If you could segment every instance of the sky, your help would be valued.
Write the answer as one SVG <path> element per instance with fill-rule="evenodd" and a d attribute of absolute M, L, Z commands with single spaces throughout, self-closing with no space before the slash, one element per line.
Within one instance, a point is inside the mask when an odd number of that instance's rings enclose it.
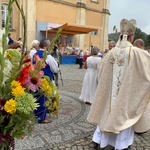
<path fill-rule="evenodd" d="M 139 28 L 144 32 L 147 34 L 150 34 L 150 0 L 110 0 L 110 14 L 111 14 L 109 18 L 109 28 L 108 33 L 113 33 L 113 27 L 116 26 L 117 26 L 117 31 L 120 32 L 120 21 L 124 18 L 128 20 L 133 19 L 135 19 L 137 22 L 137 28 Z"/>

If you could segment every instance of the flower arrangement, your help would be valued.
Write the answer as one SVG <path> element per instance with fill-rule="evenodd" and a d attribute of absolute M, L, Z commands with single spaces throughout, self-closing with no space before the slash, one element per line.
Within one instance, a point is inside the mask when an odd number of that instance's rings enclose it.
<path fill-rule="evenodd" d="M 0 87 L 0 139 L 0 148 L 3 149 L 8 149 L 8 146 L 14 146 L 13 138 L 19 138 L 31 132 L 36 122 L 36 120 L 35 116 L 33 112 L 38 106 L 38 103 L 36 103 L 36 99 L 34 97 L 29 91 L 18 79 L 19 79 L 22 72 L 22 68 L 27 64 L 22 64 L 21 68 L 19 70 L 19 65 L 18 61 L 21 57 L 20 53 L 16 50 L 10 50 L 12 49 L 5 51 L 5 52 L 3 56 L 1 52 L 1 59 L 2 57 L 4 61 L 5 62 L 0 62 L 0 66 L 2 66 L 2 63 L 4 63 L 4 69 L 1 73 L 1 77 L 3 77 L 3 80 L 1 80 Z"/>
<path fill-rule="evenodd" d="M 6 39 L 9 32 L 9 22 L 13 3 L 16 3 L 19 9 L 24 20 L 24 25 L 26 25 L 25 20 L 24 12 L 20 7 L 17 0 L 9 0 L 8 9 L 8 14 L 6 22 L 5 30 L 5 34 L 3 34 L 2 41 L 2 47 L 0 50 L 0 109 L 0 149 L 5 150 L 14 149 L 15 144 L 14 143 L 14 138 L 20 138 L 31 133 L 34 127 L 35 123 L 37 123 L 37 118 L 35 117 L 34 110 L 36 110 L 39 105 L 35 96 L 37 93 L 46 96 L 47 100 L 45 104 L 50 112 L 50 113 L 58 116 L 60 98 L 59 93 L 54 83 L 46 76 L 44 76 L 44 73 L 40 70 L 45 67 L 46 53 L 43 59 L 36 57 L 35 65 L 30 63 L 32 62 L 28 59 L 28 55 L 24 52 L 24 48 L 26 40 L 26 26 L 24 26 L 24 40 L 22 49 L 22 53 L 15 49 L 7 49 L 7 41 Z M 58 33 L 57 36 L 58 38 Z"/>

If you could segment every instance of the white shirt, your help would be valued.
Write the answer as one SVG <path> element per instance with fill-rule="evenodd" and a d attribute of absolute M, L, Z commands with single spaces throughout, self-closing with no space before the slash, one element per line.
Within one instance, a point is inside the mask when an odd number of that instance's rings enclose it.
<path fill-rule="evenodd" d="M 83 51 L 81 52 L 79 52 L 79 58 L 83 58 L 84 54 Z"/>
<path fill-rule="evenodd" d="M 31 58 L 31 62 L 32 62 L 34 54 L 38 51 L 34 48 L 30 50 L 29 57 Z"/>
<path fill-rule="evenodd" d="M 46 59 L 45 62 L 49 65 L 50 69 L 53 73 L 58 73 L 60 69 L 58 66 L 58 64 L 54 58 L 49 54 L 48 54 Z M 38 49 L 43 51 L 45 50 L 43 49 Z M 34 52 L 33 50 L 33 55 L 38 51 L 36 51 L 34 54 Z M 33 58 L 33 57 L 32 55 L 32 60 Z M 31 54 L 32 54 L 32 53 L 31 52 Z"/>
<path fill-rule="evenodd" d="M 58 63 L 56 61 L 51 55 L 47 55 L 46 62 L 50 67 L 50 70 L 54 73 L 55 73 L 59 72 L 60 68 L 58 67 Z"/>

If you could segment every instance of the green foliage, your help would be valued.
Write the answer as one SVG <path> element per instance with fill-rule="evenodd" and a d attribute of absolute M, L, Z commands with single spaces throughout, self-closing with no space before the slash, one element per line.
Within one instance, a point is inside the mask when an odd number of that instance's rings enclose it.
<path fill-rule="evenodd" d="M 18 112 L 14 114 L 11 116 L 10 117 L 8 125 L 4 126 L 3 127 L 3 133 L 5 134 L 10 132 L 12 137 L 19 138 L 25 135 L 26 134 L 28 134 L 33 130 L 35 122 L 36 122 L 35 115 L 34 116 L 33 112 L 31 112 L 28 114 L 20 113 L 18 110 Z"/>
<path fill-rule="evenodd" d="M 60 36 L 62 29 L 60 27 L 59 29 L 56 34 L 56 35 L 51 41 L 50 45 L 48 49 L 48 52 L 51 52 L 53 49 L 54 45 Z"/>
<path fill-rule="evenodd" d="M 7 52 L 7 37 L 9 32 L 10 26 L 9 22 L 12 14 L 12 6 L 16 1 L 16 4 L 18 4 L 18 0 L 9 0 L 8 7 L 8 13 L 5 26 L 5 33 L 3 34 L 2 41 L 2 48 L 0 51 L 0 133 L 6 135 L 8 134 L 11 138 L 19 138 L 31 132 L 32 131 L 34 126 L 37 121 L 34 114 L 33 115 L 33 110 L 37 107 L 37 103 L 35 103 L 35 100 L 31 94 L 26 94 L 23 98 L 23 96 L 19 99 L 18 106 L 15 113 L 11 114 L 5 110 L 5 104 L 10 100 L 8 99 L 13 98 L 11 92 L 11 86 L 10 86 L 12 81 L 17 79 L 19 72 L 20 74 L 20 69 L 23 64 L 23 63 L 25 56 L 21 55 L 17 50 L 8 50 Z M 19 5 L 17 5 L 23 17 L 24 21 L 26 23 L 25 19 L 23 9 L 21 9 Z M 0 148 L 5 147 L 7 142 L 10 140 L 6 136 L 5 143 L 1 144 Z M 26 28 L 24 25 L 24 31 L 26 32 Z M 26 39 L 26 33 L 25 34 L 24 33 Z M 10 108 L 12 107 L 11 105 Z"/>
<path fill-rule="evenodd" d="M 148 36 L 147 34 L 145 45 L 146 47 L 150 47 L 150 33 Z"/>
<path fill-rule="evenodd" d="M 32 94 L 25 93 L 21 95 L 20 95 L 16 98 L 17 106 L 17 110 L 21 113 L 26 114 L 30 114 L 32 111 L 33 110 L 37 108 L 38 106 L 37 102 L 36 104 L 36 99 L 34 98 Z"/>
<path fill-rule="evenodd" d="M 6 53 L 3 55 L 6 55 L 2 57 L 4 57 L 4 63 L 5 61 L 3 72 L 0 74 L 3 74 L 3 79 L 0 89 L 1 89 L 0 92 L 0 96 L 4 98 L 9 99 L 11 97 L 11 93 L 10 84 L 12 81 L 16 79 L 20 72 L 20 70 L 18 70 L 19 66 L 19 63 L 21 56 L 20 52 L 18 50 L 10 49 L 4 52 Z"/>
<path fill-rule="evenodd" d="M 0 50 L 0 73 L 1 71 L 0 76 L 0 89 L 1 87 L 3 82 L 4 76 L 3 69 L 4 71 L 5 64 L 5 60 L 4 55 L 7 48 L 7 37 L 9 32 L 10 24 L 9 24 L 12 13 L 12 5 L 15 0 L 9 0 L 8 8 L 8 12 L 5 26 L 5 34 L 3 34 L 2 39 L 2 50 Z"/>
<path fill-rule="evenodd" d="M 2 44 L 3 48 L 0 51 L 0 107 L 0 134 L 1 132 L 4 136 L 8 134 L 12 139 L 17 138 L 19 138 L 28 134 L 31 133 L 37 120 L 34 113 L 33 113 L 36 108 L 38 107 L 38 103 L 36 103 L 36 100 L 30 91 L 31 89 L 27 89 L 27 84 L 25 84 L 28 80 L 31 72 L 34 78 L 39 72 L 39 78 L 44 75 L 40 72 L 43 67 L 43 63 L 47 56 L 46 52 L 43 60 L 37 58 L 36 64 L 34 65 L 30 63 L 29 64 L 25 64 L 26 56 L 23 54 L 24 46 L 21 54 L 16 50 L 11 50 L 11 49 L 7 51 L 7 42 L 6 38 L 9 32 L 9 24 L 12 11 L 12 4 L 15 2 L 22 16 L 24 24 L 24 40 L 23 44 L 25 47 L 26 39 L 26 20 L 22 7 L 20 7 L 17 0 L 9 0 L 8 9 L 8 14 L 6 22 L 5 30 L 5 34 L 3 35 Z M 59 94 L 55 88 L 54 84 L 47 79 L 50 90 L 52 87 L 52 91 L 50 95 L 46 90 L 41 91 L 42 87 L 41 89 L 42 83 L 40 86 L 40 91 L 36 91 L 40 92 L 46 96 L 51 102 L 54 97 L 56 101 L 57 99 L 57 107 L 55 101 L 55 112 L 59 105 Z M 49 48 L 49 52 L 51 51 L 56 41 L 59 38 L 61 30 L 60 28 L 57 33 L 55 38 L 51 41 L 51 44 Z M 5 147 L 6 144 L 2 145 L 4 142 L 1 144 L 0 142 L 0 148 Z M 8 140 L 10 140 L 6 137 L 5 141 L 9 143 Z"/>
<path fill-rule="evenodd" d="M 136 29 L 134 39 L 135 40 L 140 38 L 141 39 L 145 42 L 146 42 L 146 40 L 147 34 L 141 31 L 141 29 L 137 28 Z"/>
<path fill-rule="evenodd" d="M 145 47 L 150 47 L 150 35 L 148 35 L 144 32 L 141 32 L 143 31 L 139 28 L 136 28 L 135 35 L 134 36 L 134 40 L 138 39 L 142 39 L 145 43 Z M 108 34 L 108 37 L 109 41 L 113 41 L 117 42 L 118 38 L 119 38 L 120 32 L 116 33 L 114 33 Z"/>
<path fill-rule="evenodd" d="M 120 34 L 120 32 L 116 33 L 112 33 L 108 35 L 108 37 L 109 41 L 113 41 L 117 42 L 119 38 Z"/>

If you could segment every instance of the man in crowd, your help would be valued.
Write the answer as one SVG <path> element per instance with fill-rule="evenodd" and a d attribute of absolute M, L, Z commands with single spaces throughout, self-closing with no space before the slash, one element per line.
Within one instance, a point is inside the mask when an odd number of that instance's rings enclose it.
<path fill-rule="evenodd" d="M 104 53 L 103 54 L 104 57 L 114 46 L 115 48 L 115 44 L 117 44 L 113 41 L 110 41 L 108 44 L 108 49 L 105 49 Z"/>
<path fill-rule="evenodd" d="M 84 55 L 83 50 L 80 50 L 79 54 L 78 55 L 79 67 L 79 69 L 82 69 L 83 65 L 83 59 Z"/>
<path fill-rule="evenodd" d="M 46 108 L 45 103 L 46 99 L 44 95 L 40 95 L 39 97 L 38 95 L 38 99 L 37 103 L 41 104 L 40 105 L 37 109 L 36 111 L 35 109 L 35 114 L 38 119 L 38 122 L 41 123 L 49 123 L 53 121 L 51 120 L 46 119 L 46 114 L 48 111 L 47 106 Z M 45 62 L 46 64 L 45 68 L 42 69 L 44 73 L 44 75 L 48 76 L 51 79 L 49 80 L 53 80 L 53 75 L 59 71 L 59 68 L 57 63 L 53 57 L 49 54 L 48 54 L 46 59 Z M 50 40 L 48 39 L 44 39 L 40 41 L 40 46 L 39 44 L 40 49 L 34 54 L 34 56 L 37 55 L 41 58 L 43 58 L 44 52 L 44 51 L 48 50 L 48 48 L 50 44 Z"/>
<path fill-rule="evenodd" d="M 56 61 L 59 67 L 60 65 L 60 53 L 56 44 L 55 43 L 53 50 L 51 54 L 54 58 Z M 55 73 L 54 76 L 54 80 L 57 87 L 58 87 L 58 79 L 59 77 L 58 73 Z"/>
<path fill-rule="evenodd" d="M 144 50 L 144 45 L 145 45 L 143 40 L 141 39 L 136 39 L 133 44 L 135 46 L 139 48 Z"/>
<path fill-rule="evenodd" d="M 108 47 L 110 51 L 113 47 L 115 47 L 116 43 L 114 41 L 110 41 Z"/>
<path fill-rule="evenodd" d="M 8 37 L 8 45 L 10 45 L 14 43 L 14 41 L 11 37 L 11 34 L 9 32 Z"/>
<path fill-rule="evenodd" d="M 89 122 L 97 124 L 97 128 L 93 136 L 93 141 L 98 144 L 102 149 L 108 145 L 112 145 L 115 149 L 119 150 L 128 149 L 129 146 L 132 145 L 134 138 L 134 132 L 142 132 L 146 131 L 150 129 L 150 116 L 149 118 L 150 110 L 150 54 L 142 50 L 139 50 L 139 48 L 135 47 L 131 44 L 134 39 L 134 35 L 136 28 L 136 21 L 133 19 L 129 21 L 125 19 L 122 19 L 120 24 L 121 34 L 119 40 L 116 45 L 101 61 L 98 66 L 98 85 L 93 101 L 90 111 L 87 118 Z"/>

